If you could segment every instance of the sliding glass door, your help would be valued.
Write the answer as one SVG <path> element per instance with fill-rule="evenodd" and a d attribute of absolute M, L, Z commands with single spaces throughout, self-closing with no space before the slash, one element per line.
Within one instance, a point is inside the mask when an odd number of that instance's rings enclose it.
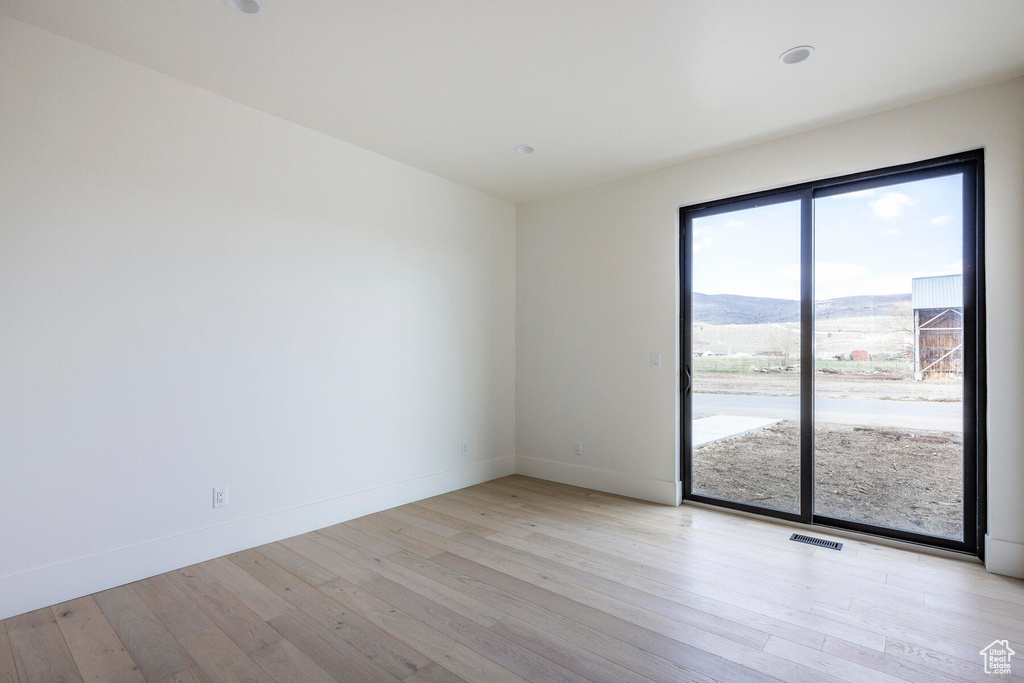
<path fill-rule="evenodd" d="M 815 468 L 814 511 L 819 516 L 961 541 L 964 529 L 964 420 L 963 173 L 816 198 L 815 203 Z"/>
<path fill-rule="evenodd" d="M 697 217 L 692 222 L 691 315 L 690 351 L 692 479 L 692 494 L 793 513 L 800 513 L 800 372 L 801 310 L 800 304 L 801 200 L 783 195 L 779 201 Z"/>
<path fill-rule="evenodd" d="M 685 498 L 807 523 L 827 525 L 978 553 L 984 525 L 984 472 L 978 454 L 984 452 L 984 358 L 979 310 L 983 310 L 981 195 L 982 153 L 977 152 L 681 209 L 681 265 L 682 467 Z"/>

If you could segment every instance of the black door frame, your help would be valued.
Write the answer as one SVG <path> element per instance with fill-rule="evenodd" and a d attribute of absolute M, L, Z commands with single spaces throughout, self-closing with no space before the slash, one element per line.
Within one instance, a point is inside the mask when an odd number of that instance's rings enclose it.
<path fill-rule="evenodd" d="M 681 464 L 683 499 L 791 521 L 841 529 L 974 554 L 983 559 L 984 537 L 987 530 L 987 410 L 987 389 L 985 329 L 984 228 L 984 150 L 975 150 L 948 156 L 681 207 L 679 211 L 680 248 L 680 272 Z M 814 354 L 814 260 L 813 199 L 956 174 L 963 174 L 964 330 L 964 539 L 958 541 L 814 514 Z M 692 222 L 696 218 L 798 200 L 801 205 L 801 379 L 800 512 L 794 513 L 695 494 L 692 490 L 691 369 Z"/>

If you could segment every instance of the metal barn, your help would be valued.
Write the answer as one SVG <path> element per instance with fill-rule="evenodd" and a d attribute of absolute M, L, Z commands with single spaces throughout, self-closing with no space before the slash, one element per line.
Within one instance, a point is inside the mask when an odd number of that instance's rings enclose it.
<path fill-rule="evenodd" d="M 933 377 L 954 377 L 963 375 L 963 343 L 964 337 L 963 298 L 963 278 L 960 274 L 912 279 L 912 303 L 914 319 L 914 378 L 919 381 Z"/>

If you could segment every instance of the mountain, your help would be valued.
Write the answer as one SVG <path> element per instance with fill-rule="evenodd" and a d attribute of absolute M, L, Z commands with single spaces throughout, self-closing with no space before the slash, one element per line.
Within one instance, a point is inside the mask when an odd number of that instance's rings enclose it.
<path fill-rule="evenodd" d="M 855 317 L 872 317 L 893 315 L 892 307 L 901 304 L 905 304 L 905 313 L 909 315 L 911 311 L 910 307 L 911 297 L 910 293 L 904 294 L 852 296 L 816 302 L 816 318 L 821 319 L 831 319 Z"/>
<path fill-rule="evenodd" d="M 708 295 L 694 292 L 693 297 L 692 321 L 713 325 L 742 324 L 786 323 L 800 321 L 800 302 L 792 300 L 732 295 Z M 816 316 L 820 319 L 830 319 L 855 317 L 889 316 L 891 307 L 898 304 L 910 304 L 911 294 L 873 295 L 844 297 L 816 302 Z"/>
<path fill-rule="evenodd" d="M 723 294 L 719 295 L 709 295 L 693 292 L 692 321 L 713 325 L 800 322 L 800 302 L 792 300 L 743 296 Z"/>

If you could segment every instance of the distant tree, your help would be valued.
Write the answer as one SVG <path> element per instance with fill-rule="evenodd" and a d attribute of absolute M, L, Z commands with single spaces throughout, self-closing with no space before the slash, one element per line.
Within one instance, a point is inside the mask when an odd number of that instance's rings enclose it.
<path fill-rule="evenodd" d="M 913 317 L 913 310 L 911 301 L 900 301 L 889 306 L 888 312 L 890 320 L 890 329 L 894 332 L 902 332 L 908 334 L 912 334 L 914 330 Z"/>
<path fill-rule="evenodd" d="M 906 357 L 908 350 L 908 339 L 912 345 L 914 330 L 914 313 L 911 301 L 900 301 L 889 306 L 886 322 L 886 351 L 894 357 Z"/>
<path fill-rule="evenodd" d="M 799 336 L 796 330 L 780 326 L 776 326 L 771 330 L 768 340 L 775 355 L 781 359 L 781 365 L 786 366 L 790 365 L 791 360 L 797 356 L 799 351 Z"/>

